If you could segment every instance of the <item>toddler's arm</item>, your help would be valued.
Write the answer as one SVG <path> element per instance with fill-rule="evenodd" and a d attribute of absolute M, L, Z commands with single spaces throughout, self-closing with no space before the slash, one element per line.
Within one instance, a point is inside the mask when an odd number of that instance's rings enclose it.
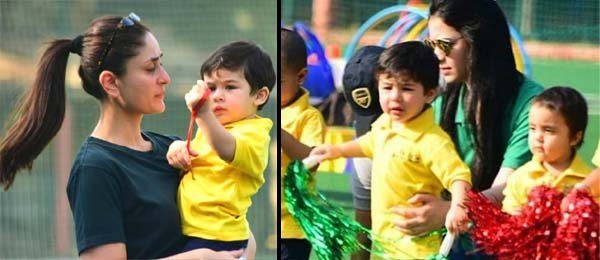
<path fill-rule="evenodd" d="M 320 161 L 339 158 L 340 157 L 348 158 L 349 157 L 363 157 L 366 155 L 362 151 L 357 140 L 353 140 L 348 142 L 337 145 L 332 145 L 326 144 L 317 146 L 310 152 L 310 156 L 315 156 L 320 158 Z"/>
<path fill-rule="evenodd" d="M 450 209 L 446 217 L 446 223 L 445 225 L 449 232 L 457 234 L 466 232 L 468 229 L 468 217 L 466 212 L 466 208 L 464 204 L 466 197 L 467 191 L 471 189 L 471 185 L 467 182 L 460 180 L 458 180 L 453 182 L 450 189 L 452 196 L 452 200 Z"/>
<path fill-rule="evenodd" d="M 229 162 L 233 160 L 235 154 L 236 146 L 235 138 L 223 127 L 210 109 L 211 101 L 209 97 L 199 109 L 196 118 L 196 123 L 202 132 L 206 135 L 208 142 L 222 160 Z M 195 84 L 190 91 L 185 96 L 186 104 L 191 112 L 201 98 L 204 92 L 208 90 L 206 83 L 199 79 L 196 86 Z"/>
<path fill-rule="evenodd" d="M 312 148 L 300 142 L 284 129 L 280 128 L 281 146 L 284 152 L 293 159 L 301 160 L 307 157 L 311 153 Z"/>

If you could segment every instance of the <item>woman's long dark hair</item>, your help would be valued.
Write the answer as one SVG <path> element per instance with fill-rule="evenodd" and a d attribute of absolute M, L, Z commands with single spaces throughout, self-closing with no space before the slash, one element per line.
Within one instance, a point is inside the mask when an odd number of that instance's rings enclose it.
<path fill-rule="evenodd" d="M 0 183 L 6 191 L 13 183 L 17 172 L 24 168 L 31 169 L 34 160 L 42 151 L 60 129 L 64 118 L 66 103 L 65 78 L 67 62 L 70 52 L 80 55 L 81 59 L 78 73 L 83 83 L 84 90 L 99 100 L 103 100 L 107 97 L 99 81 L 99 75 L 104 70 L 109 70 L 119 76 L 126 74 L 126 62 L 132 57 L 138 54 L 140 48 L 144 43 L 144 36 L 150 30 L 140 23 L 118 29 L 117 25 L 121 22 L 122 17 L 112 16 L 106 16 L 93 21 L 88 30 L 82 35 L 73 39 L 60 39 L 49 42 L 38 64 L 37 72 L 32 87 L 22 97 L 13 115 L 6 134 L 0 143 Z M 107 49 L 102 66 L 98 66 L 99 61 Z M 109 42 L 114 33 L 114 37 L 109 49 Z"/>
<path fill-rule="evenodd" d="M 458 103 L 460 86 L 464 83 L 468 83 L 470 88 L 464 100 L 464 107 L 467 122 L 475 131 L 475 156 L 471 168 L 473 175 L 473 185 L 475 189 L 482 190 L 490 187 L 501 166 L 506 145 L 500 141 L 501 130 L 508 119 L 504 116 L 508 108 L 513 104 L 519 88 L 525 78 L 516 68 L 515 61 L 511 46 L 510 37 L 507 21 L 501 9 L 494 0 L 432 0 L 430 11 L 431 16 L 439 17 L 448 25 L 456 29 L 468 43 L 470 47 L 467 68 L 469 72 L 469 77 L 466 82 L 457 83 L 449 85 L 443 93 L 442 116 L 441 126 L 456 142 L 457 138 L 455 123 L 455 117 Z"/>

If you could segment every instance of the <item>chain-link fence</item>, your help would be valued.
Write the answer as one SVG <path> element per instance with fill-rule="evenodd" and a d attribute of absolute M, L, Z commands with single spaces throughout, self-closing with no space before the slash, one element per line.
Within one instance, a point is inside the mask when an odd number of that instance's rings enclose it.
<path fill-rule="evenodd" d="M 498 1 L 509 21 L 521 34 L 525 40 L 531 40 L 561 42 L 581 42 L 598 44 L 600 36 L 599 25 L 600 5 L 598 0 L 579 0 L 575 1 L 553 0 L 503 0 Z M 428 6 L 429 0 L 418 1 L 378 0 L 367 1 L 355 0 L 331 0 L 331 11 L 328 19 L 331 27 L 337 29 L 355 29 L 377 12 L 383 9 L 397 4 L 420 3 L 424 6 Z M 313 18 L 313 0 L 282 0 L 282 19 L 285 23 L 290 24 L 296 21 L 301 21 L 310 24 Z M 388 28 L 389 24 L 382 24 L 382 28 Z"/>

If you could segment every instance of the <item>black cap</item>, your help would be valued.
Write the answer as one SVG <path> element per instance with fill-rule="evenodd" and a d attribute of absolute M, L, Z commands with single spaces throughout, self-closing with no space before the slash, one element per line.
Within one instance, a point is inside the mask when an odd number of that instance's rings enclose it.
<path fill-rule="evenodd" d="M 383 47 L 375 46 L 365 46 L 357 51 L 346 64 L 343 76 L 343 83 L 344 93 L 354 112 L 357 114 L 365 116 L 382 113 L 379 105 L 378 94 L 375 78 L 375 74 L 380 54 L 385 50 Z"/>
<path fill-rule="evenodd" d="M 375 77 L 379 56 L 386 49 L 379 46 L 364 46 L 355 53 L 346 64 L 343 76 L 343 86 L 346 99 L 350 105 L 355 115 L 356 123 L 355 128 L 359 136 L 370 129 L 371 123 L 381 115 L 382 111 L 379 102 L 378 92 Z"/>

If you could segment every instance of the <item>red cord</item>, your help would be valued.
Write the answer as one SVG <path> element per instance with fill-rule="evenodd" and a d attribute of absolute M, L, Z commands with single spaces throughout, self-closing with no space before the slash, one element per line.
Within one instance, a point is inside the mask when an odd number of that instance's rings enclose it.
<path fill-rule="evenodd" d="M 188 153 L 190 150 L 190 145 L 192 137 L 193 132 L 195 119 L 198 112 L 198 111 L 209 97 L 211 92 L 208 88 L 207 88 L 202 97 L 198 102 L 192 111 L 191 114 L 188 130 L 187 141 L 187 147 Z"/>

